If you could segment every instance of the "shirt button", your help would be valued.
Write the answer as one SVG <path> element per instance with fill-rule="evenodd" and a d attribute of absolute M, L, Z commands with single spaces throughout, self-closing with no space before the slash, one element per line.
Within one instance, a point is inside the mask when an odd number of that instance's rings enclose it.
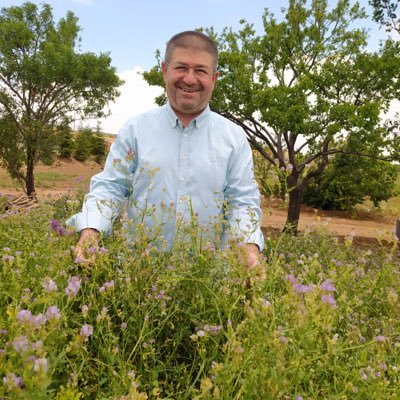
<path fill-rule="evenodd" d="M 186 133 L 182 135 L 185 137 L 185 139 L 188 135 Z"/>
<path fill-rule="evenodd" d="M 184 181 L 185 179 L 186 178 L 182 177 L 181 176 L 180 181 Z"/>

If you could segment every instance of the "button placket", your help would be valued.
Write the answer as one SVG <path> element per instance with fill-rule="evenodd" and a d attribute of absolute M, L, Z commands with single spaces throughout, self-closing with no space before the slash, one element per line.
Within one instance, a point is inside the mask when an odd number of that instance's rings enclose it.
<path fill-rule="evenodd" d="M 190 135 L 186 128 L 182 135 L 180 150 L 179 160 L 178 181 L 178 191 L 177 214 L 181 214 L 183 216 L 187 210 L 188 192 L 188 184 L 189 162 L 190 140 Z"/>

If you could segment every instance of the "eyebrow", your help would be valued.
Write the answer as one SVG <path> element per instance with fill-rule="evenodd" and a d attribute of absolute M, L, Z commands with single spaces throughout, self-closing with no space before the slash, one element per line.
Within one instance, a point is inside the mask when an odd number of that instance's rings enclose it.
<path fill-rule="evenodd" d="M 196 64 L 192 66 L 194 68 L 209 68 L 209 66 L 202 64 Z M 188 64 L 180 61 L 176 61 L 175 63 L 183 66 L 187 66 L 191 67 L 191 65 Z"/>

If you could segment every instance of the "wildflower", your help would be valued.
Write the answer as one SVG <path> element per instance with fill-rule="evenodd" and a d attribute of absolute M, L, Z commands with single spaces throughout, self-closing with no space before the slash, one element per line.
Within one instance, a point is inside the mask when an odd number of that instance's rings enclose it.
<path fill-rule="evenodd" d="M 293 287 L 297 293 L 306 293 L 311 291 L 311 287 L 307 285 L 299 284 L 294 284 Z"/>
<path fill-rule="evenodd" d="M 200 337 L 204 337 L 205 336 L 205 332 L 202 330 L 200 330 L 197 332 L 197 336 Z"/>
<path fill-rule="evenodd" d="M 50 226 L 53 231 L 58 235 L 61 236 L 65 236 L 66 234 L 66 230 L 58 220 L 53 220 L 50 222 Z"/>
<path fill-rule="evenodd" d="M 374 339 L 375 341 L 380 342 L 385 342 L 386 340 L 385 336 L 379 335 L 377 335 Z"/>
<path fill-rule="evenodd" d="M 132 161 L 134 159 L 135 153 L 133 149 L 131 148 L 129 148 L 125 158 L 127 162 L 128 161 Z"/>
<path fill-rule="evenodd" d="M 336 291 L 336 289 L 332 283 L 333 282 L 329 279 L 328 279 L 321 284 L 320 289 L 324 291 L 328 291 L 331 292 Z"/>
<path fill-rule="evenodd" d="M 281 335 L 283 336 L 280 336 L 280 340 L 285 344 L 289 343 L 288 342 L 288 340 L 286 336 L 285 335 Z"/>
<path fill-rule="evenodd" d="M 115 284 L 113 280 L 112 281 L 106 282 L 104 284 L 105 289 L 107 289 L 114 288 Z"/>
<path fill-rule="evenodd" d="M 41 285 L 45 292 L 49 293 L 54 292 L 58 290 L 58 288 L 56 284 L 51 278 L 47 277 L 46 277 L 42 280 Z"/>
<path fill-rule="evenodd" d="M 43 358 L 39 358 L 34 361 L 34 371 L 38 373 L 46 373 L 48 368 L 48 366 L 47 359 Z"/>
<path fill-rule="evenodd" d="M 86 305 L 82 305 L 81 309 L 82 313 L 83 316 L 86 317 L 88 313 L 89 307 Z"/>
<path fill-rule="evenodd" d="M 48 320 L 54 320 L 56 321 L 60 319 L 61 318 L 61 314 L 59 308 L 56 306 L 49 306 L 47 310 L 45 315 Z"/>
<path fill-rule="evenodd" d="M 33 322 L 33 318 L 32 313 L 28 310 L 20 310 L 17 314 L 17 318 L 20 323 L 23 324 L 30 324 Z"/>
<path fill-rule="evenodd" d="M 3 381 L 5 384 L 8 390 L 11 390 L 17 388 L 23 388 L 24 386 L 22 378 L 18 376 L 13 373 L 7 373 L 5 377 L 3 377 Z"/>
<path fill-rule="evenodd" d="M 72 298 L 76 296 L 79 291 L 81 283 L 81 279 L 79 277 L 73 276 L 74 277 L 70 277 L 68 281 L 68 285 L 65 291 L 69 298 Z"/>
<path fill-rule="evenodd" d="M 121 330 L 125 330 L 127 327 L 127 323 L 123 322 L 122 324 L 121 322 L 120 328 L 121 326 Z"/>
<path fill-rule="evenodd" d="M 3 261 L 12 263 L 14 261 L 15 257 L 11 255 L 3 255 L 2 258 Z"/>
<path fill-rule="evenodd" d="M 292 274 L 287 274 L 286 277 L 287 280 L 294 285 L 295 284 L 299 283 L 298 282 L 297 278 Z"/>
<path fill-rule="evenodd" d="M 19 353 L 23 353 L 27 351 L 30 347 L 30 343 L 26 336 L 18 336 L 13 340 L 12 344 L 15 351 Z"/>
<path fill-rule="evenodd" d="M 45 324 L 47 320 L 46 316 L 41 313 L 33 317 L 32 322 L 33 322 L 33 326 L 37 329 L 44 325 Z"/>
<path fill-rule="evenodd" d="M 93 334 L 93 327 L 90 325 L 86 324 L 84 325 L 83 325 L 80 331 L 80 336 L 84 339 L 86 339 Z"/>
<path fill-rule="evenodd" d="M 336 303 L 334 297 L 331 295 L 325 295 L 321 296 L 321 301 L 324 303 L 332 305 L 334 307 L 336 307 Z"/>
<path fill-rule="evenodd" d="M 16 251 L 15 254 L 16 257 L 20 256 L 22 253 L 21 251 Z"/>

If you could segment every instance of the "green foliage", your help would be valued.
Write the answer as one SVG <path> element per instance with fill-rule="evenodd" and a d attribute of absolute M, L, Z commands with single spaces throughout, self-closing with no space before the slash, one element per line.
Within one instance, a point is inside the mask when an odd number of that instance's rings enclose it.
<path fill-rule="evenodd" d="M 373 15 L 373 19 L 380 24 L 386 26 L 388 32 L 389 31 L 396 30 L 400 35 L 400 17 L 398 17 L 397 9 L 399 5 L 398 1 L 392 0 L 394 1 L 386 0 L 370 0 L 369 3 L 374 9 Z"/>
<path fill-rule="evenodd" d="M 105 140 L 101 133 L 95 131 L 89 128 L 86 128 L 79 131 L 76 135 L 74 141 L 74 150 L 73 155 L 77 160 L 82 162 L 86 161 L 89 157 L 93 156 L 96 162 L 100 164 L 103 162 L 106 156 L 106 145 Z"/>
<path fill-rule="evenodd" d="M 60 138 L 59 153 L 60 157 L 64 158 L 68 158 L 72 156 L 73 155 L 74 145 L 74 139 L 70 128 L 66 129 L 63 129 L 60 133 Z"/>
<path fill-rule="evenodd" d="M 51 163 L 61 140 L 69 139 L 59 133 L 65 133 L 73 119 L 97 118 L 105 114 L 105 107 L 109 101 L 113 101 L 118 95 L 117 87 L 122 83 L 111 64 L 111 60 L 108 54 L 83 53 L 75 50 L 79 40 L 79 28 L 76 17 L 70 12 L 56 24 L 53 19 L 52 10 L 49 4 L 43 4 L 39 7 L 33 3 L 27 2 L 19 7 L 2 8 L 0 14 L 0 93 L 0 159 L 2 164 L 9 172 L 12 177 L 19 180 L 25 187 L 28 194 L 34 191 L 34 166 L 40 161 L 47 164 Z M 64 143 L 63 148 L 69 154 L 68 144 Z"/>
<path fill-rule="evenodd" d="M 380 202 L 388 200 L 398 194 L 395 189 L 396 180 L 398 176 L 398 168 L 393 164 L 375 159 L 359 157 L 346 157 L 340 154 L 334 160 L 325 170 L 324 172 L 307 186 L 304 192 L 304 203 L 316 208 L 327 210 L 352 210 L 355 205 L 361 204 L 368 198 L 372 201 L 375 207 L 378 207 Z"/>
<path fill-rule="evenodd" d="M 262 269 L 249 270 L 240 264 L 240 246 L 221 251 L 209 244 L 191 241 L 176 242 L 171 251 L 159 252 L 144 236 L 135 235 L 134 244 L 127 244 L 127 232 L 121 228 L 91 251 L 97 255 L 95 264 L 89 268 L 79 264 L 71 250 L 78 236 L 65 229 L 53 216 L 63 218 L 78 208 L 82 197 L 78 199 L 65 197 L 23 213 L 6 213 L 0 220 L 0 396 L 5 398 L 40 399 L 213 399 L 306 399 L 399 399 L 399 319 L 393 317 L 400 306 L 399 258 L 395 254 L 396 242 L 393 247 L 357 248 L 349 240 L 341 245 L 322 231 L 310 232 L 295 237 L 281 236 L 268 239 Z"/>

